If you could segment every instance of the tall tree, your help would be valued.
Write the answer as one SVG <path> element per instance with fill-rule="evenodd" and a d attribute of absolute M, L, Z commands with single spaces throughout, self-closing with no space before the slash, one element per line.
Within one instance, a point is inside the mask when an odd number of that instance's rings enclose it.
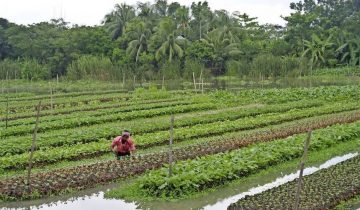
<path fill-rule="evenodd" d="M 148 49 L 148 42 L 150 35 L 151 37 L 151 32 L 143 21 L 136 21 L 135 24 L 134 28 L 126 32 L 129 37 L 131 40 L 126 51 L 131 57 L 135 58 L 135 62 L 138 63 L 139 59 L 140 56 L 142 52 L 146 52 Z"/>
<path fill-rule="evenodd" d="M 168 59 L 169 62 L 173 62 L 172 61 L 174 57 L 182 58 L 184 54 L 184 52 L 181 46 L 184 42 L 186 40 L 182 40 L 185 38 L 175 37 L 174 33 L 168 36 L 167 39 L 160 47 L 156 52 L 155 57 L 158 62 L 161 58 L 165 58 Z"/>
<path fill-rule="evenodd" d="M 155 3 L 154 7 L 155 9 L 155 13 L 159 15 L 160 17 L 164 17 L 167 16 L 168 12 L 168 4 L 167 0 L 156 0 Z"/>
<path fill-rule="evenodd" d="M 124 3 L 120 4 L 116 4 L 115 6 L 115 10 L 105 16 L 105 18 L 103 22 L 105 26 L 110 33 L 113 40 L 115 40 L 123 34 L 129 21 L 135 17 L 135 9 L 131 6 Z"/>
<path fill-rule="evenodd" d="M 187 31 L 189 28 L 189 23 L 190 19 L 189 12 L 189 8 L 185 7 L 186 6 L 182 6 L 178 8 L 175 13 L 175 19 L 178 25 L 179 30 L 180 28 L 181 34 L 182 36 L 187 37 Z"/>
<path fill-rule="evenodd" d="M 226 36 L 226 32 L 224 32 L 224 29 L 216 29 L 206 34 L 204 39 L 201 40 L 215 50 L 213 51 L 215 51 L 214 59 L 213 68 L 215 74 L 221 74 L 225 72 L 225 63 L 230 59 L 235 59 L 239 58 L 242 53 L 240 49 L 240 44 L 231 39 L 230 37 Z"/>
<path fill-rule="evenodd" d="M 208 5 L 208 2 L 206 1 L 202 2 L 200 1 L 197 3 L 193 2 L 191 6 L 191 8 L 192 14 L 195 19 L 194 20 L 197 25 L 197 28 L 199 32 L 199 39 L 202 39 L 204 31 L 204 26 L 206 27 L 205 31 L 206 33 L 208 29 L 209 31 L 209 24 L 211 19 L 212 13 Z"/>

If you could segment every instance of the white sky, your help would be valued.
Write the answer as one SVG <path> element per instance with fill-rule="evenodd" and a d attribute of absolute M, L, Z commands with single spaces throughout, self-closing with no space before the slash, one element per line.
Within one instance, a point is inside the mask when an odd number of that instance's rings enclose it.
<path fill-rule="evenodd" d="M 134 5 L 139 1 L 145 2 L 142 0 L 0 0 L 0 17 L 5 18 L 12 22 L 19 24 L 30 24 L 49 20 L 53 18 L 58 18 L 62 17 L 68 22 L 72 24 L 87 25 L 99 25 L 105 14 L 111 11 L 116 3 L 124 3 Z M 235 11 L 245 12 L 254 17 L 259 17 L 258 21 L 261 23 L 271 23 L 284 25 L 284 21 L 280 17 L 281 15 L 285 16 L 290 14 L 290 2 L 299 0 L 207 0 L 212 10 L 219 9 L 225 9 L 232 12 Z M 183 5 L 190 6 L 193 1 L 197 2 L 200 0 L 178 0 L 178 2 Z M 172 0 L 168 0 L 168 2 L 173 2 Z"/>

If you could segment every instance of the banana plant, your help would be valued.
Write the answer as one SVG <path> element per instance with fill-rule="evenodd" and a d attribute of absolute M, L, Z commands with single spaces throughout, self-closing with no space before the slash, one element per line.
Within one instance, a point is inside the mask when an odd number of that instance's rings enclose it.
<path fill-rule="evenodd" d="M 319 62 L 323 63 L 324 65 L 325 61 L 324 55 L 326 51 L 329 47 L 333 46 L 333 43 L 331 41 L 332 37 L 330 36 L 326 39 L 322 40 L 320 37 L 313 33 L 311 41 L 306 40 L 302 41 L 304 42 L 304 47 L 305 49 L 302 55 L 304 57 L 309 57 L 310 59 L 310 71 L 312 75 L 312 73 L 313 67 L 319 64 Z"/>

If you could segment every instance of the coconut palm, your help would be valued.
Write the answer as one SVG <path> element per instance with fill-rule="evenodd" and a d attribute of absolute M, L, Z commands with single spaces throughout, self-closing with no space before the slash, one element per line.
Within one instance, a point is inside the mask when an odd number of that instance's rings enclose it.
<path fill-rule="evenodd" d="M 116 4 L 115 6 L 115 10 L 112 12 L 106 15 L 104 20 L 103 23 L 105 24 L 105 28 L 109 31 L 111 35 L 113 40 L 117 39 L 119 37 L 125 32 L 126 28 L 128 22 L 135 17 L 135 10 L 132 6 L 122 3 L 124 4 Z"/>
<path fill-rule="evenodd" d="M 154 9 L 155 7 L 155 11 L 160 17 L 164 17 L 167 16 L 168 4 L 167 0 L 156 0 L 155 2 Z"/>
<path fill-rule="evenodd" d="M 180 30 L 183 36 L 185 36 L 187 28 L 188 30 L 189 28 L 189 23 L 190 19 L 189 12 L 189 8 L 183 6 L 179 8 L 178 8 L 175 13 L 175 17 L 177 24 L 178 22 L 178 27 Z"/>
<path fill-rule="evenodd" d="M 240 49 L 240 45 L 238 42 L 234 42 L 231 38 L 229 38 L 223 30 L 219 29 L 215 29 L 207 34 L 204 39 L 200 40 L 205 43 L 214 49 L 215 53 L 215 55 L 214 59 L 216 62 L 215 61 L 214 66 L 219 72 L 219 73 L 224 71 L 225 69 L 225 65 L 226 61 L 239 58 L 243 53 Z"/>
<path fill-rule="evenodd" d="M 184 52 L 182 48 L 182 46 L 186 40 L 184 38 L 180 37 L 175 37 L 175 36 L 174 32 L 167 37 L 167 39 L 160 47 L 156 52 L 155 57 L 158 61 L 162 58 L 166 58 L 170 62 L 172 61 L 174 57 L 182 58 L 184 54 Z"/>
<path fill-rule="evenodd" d="M 151 31 L 147 27 L 145 23 L 141 21 L 137 25 L 135 29 L 128 32 L 127 31 L 128 36 L 133 40 L 129 42 L 127 50 L 126 49 L 127 54 L 134 58 L 135 58 L 135 62 L 138 63 L 139 57 L 142 52 L 146 52 L 148 48 L 148 42 L 149 38 L 151 35 Z"/>

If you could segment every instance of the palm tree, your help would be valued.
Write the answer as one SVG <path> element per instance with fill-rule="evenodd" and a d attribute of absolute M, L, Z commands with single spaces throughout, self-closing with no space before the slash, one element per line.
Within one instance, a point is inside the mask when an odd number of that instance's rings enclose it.
<path fill-rule="evenodd" d="M 332 46 L 334 44 L 331 42 L 330 41 L 332 37 L 331 36 L 324 40 L 322 40 L 315 34 L 312 35 L 312 41 L 304 40 L 304 45 L 305 49 L 302 56 L 304 57 L 306 56 L 310 56 L 310 71 L 312 75 L 312 70 L 314 66 L 318 64 L 319 61 L 322 61 L 320 62 L 324 63 L 326 62 L 324 56 L 325 52 L 327 48 Z"/>
<path fill-rule="evenodd" d="M 163 17 L 167 16 L 168 4 L 167 0 L 156 0 L 154 5 L 156 13 L 161 17 Z"/>
<path fill-rule="evenodd" d="M 185 36 L 186 32 L 186 31 L 189 27 L 190 16 L 189 15 L 189 8 L 185 7 L 186 6 L 182 6 L 176 10 L 175 15 L 176 22 L 179 24 L 178 29 L 179 27 L 181 31 L 183 36 Z"/>
<path fill-rule="evenodd" d="M 128 47 L 126 51 L 131 57 L 135 57 L 135 62 L 138 63 L 139 57 L 142 52 L 146 52 L 148 48 L 148 40 L 151 35 L 151 31 L 147 27 L 145 23 L 141 21 L 134 30 L 127 32 L 132 41 L 130 41 Z"/>
<path fill-rule="evenodd" d="M 167 39 L 160 47 L 156 52 L 155 57 L 158 61 L 163 57 L 168 57 L 168 61 L 170 62 L 172 61 L 174 57 L 182 58 L 184 53 L 183 49 L 181 47 L 186 40 L 183 38 L 178 37 L 176 38 L 174 32 L 167 37 Z"/>
<path fill-rule="evenodd" d="M 115 6 L 115 10 L 105 16 L 105 18 L 103 22 L 105 24 L 105 28 L 109 31 L 111 35 L 113 40 L 117 39 L 119 37 L 123 34 L 126 29 L 126 26 L 129 21 L 135 17 L 135 9 L 131 6 L 124 3 L 122 4 L 116 4 Z"/>
<path fill-rule="evenodd" d="M 207 1 L 202 2 L 200 1 L 197 3 L 193 2 L 191 6 L 192 15 L 194 18 L 194 23 L 195 21 L 198 25 L 199 35 L 199 39 L 203 39 L 202 38 L 204 32 L 208 32 L 210 27 L 209 26 L 210 21 L 212 17 L 212 13 L 209 6 Z M 205 30 L 202 29 L 204 28 Z"/>
<path fill-rule="evenodd" d="M 200 40 L 212 47 L 215 51 L 215 58 L 216 62 L 215 65 L 216 67 L 220 72 L 224 70 L 226 61 L 230 60 L 231 59 L 236 59 L 241 55 L 244 53 L 240 50 L 240 43 L 237 42 L 229 36 L 226 28 L 221 28 L 223 29 L 216 29 L 210 32 L 206 35 L 205 34 L 205 39 Z"/>

